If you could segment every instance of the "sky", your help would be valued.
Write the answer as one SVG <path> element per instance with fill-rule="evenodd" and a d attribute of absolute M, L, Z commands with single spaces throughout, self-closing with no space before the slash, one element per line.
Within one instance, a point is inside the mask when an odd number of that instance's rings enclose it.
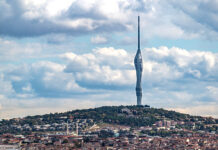
<path fill-rule="evenodd" d="M 218 19 L 218 0 L 109 0 L 10 0 L 0 0 L 0 119 L 5 119 L 30 115 L 61 112 L 77 109 L 92 108 L 103 106 L 122 105 L 136 105 L 135 89 L 136 75 L 133 62 L 137 47 L 137 16 L 140 15 L 141 27 L 141 48 L 143 60 L 143 71 L 142 82 L 143 94 L 142 103 L 155 108 L 162 108 L 195 115 L 210 116 L 218 118 Z"/>

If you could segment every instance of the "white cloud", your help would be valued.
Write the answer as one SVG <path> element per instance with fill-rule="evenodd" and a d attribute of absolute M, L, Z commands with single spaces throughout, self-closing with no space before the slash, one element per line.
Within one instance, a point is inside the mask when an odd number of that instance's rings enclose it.
<path fill-rule="evenodd" d="M 210 86 L 208 86 L 206 87 L 209 92 L 209 93 L 218 103 L 218 87 Z"/>
<path fill-rule="evenodd" d="M 9 60 L 11 62 L 15 61 L 19 61 L 23 59 L 36 58 L 38 58 L 41 54 L 42 50 L 44 46 L 43 44 L 37 43 L 30 43 L 24 44 L 16 42 L 12 40 L 7 40 L 3 38 L 0 38 L 0 62 L 6 62 L 6 64 Z"/>
<path fill-rule="evenodd" d="M 218 107 L 217 103 L 209 103 L 207 104 L 199 104 L 196 106 L 197 105 L 193 106 L 188 106 L 181 108 L 169 108 L 169 110 L 172 110 L 179 111 L 179 112 L 193 115 L 197 116 L 201 115 L 203 116 L 212 117 L 210 116 L 218 118 L 218 112 L 217 107 Z"/>
<path fill-rule="evenodd" d="M 107 39 L 105 37 L 98 35 L 96 36 L 91 38 L 91 42 L 95 44 L 103 44 L 107 42 Z"/>
<path fill-rule="evenodd" d="M 200 39 L 205 38 L 214 40 L 218 38 L 217 17 L 217 9 L 216 2 L 200 0 L 198 1 L 190 1 L 186 0 L 178 1 L 173 0 L 165 1 L 158 0 L 156 1 L 105 0 L 65 0 L 63 3 L 58 0 L 24 0 L 12 1 L 0 0 L 0 7 L 0 45 L 0 94 L 11 104 L 18 104 L 18 100 L 34 100 L 29 103 L 35 105 L 35 113 L 39 107 L 43 112 L 52 111 L 52 108 L 42 108 L 43 105 L 36 105 L 37 98 L 44 98 L 43 103 L 51 97 L 57 97 L 61 99 L 68 97 L 92 96 L 98 97 L 101 92 L 101 98 L 103 101 L 116 99 L 116 102 L 110 104 L 117 104 L 122 100 L 122 104 L 126 99 L 121 99 L 127 95 L 130 100 L 127 103 L 135 104 L 135 73 L 133 61 L 135 54 L 128 52 L 123 49 L 118 49 L 111 47 L 96 48 L 89 52 L 90 45 L 84 46 L 91 34 L 91 42 L 98 44 L 107 44 L 113 37 L 116 41 L 121 35 L 125 37 L 122 44 L 132 43 L 136 42 L 132 35 L 132 31 L 136 32 L 138 11 L 141 17 L 142 34 L 145 39 L 156 37 L 167 39 Z M 143 97 L 145 102 L 158 107 L 167 107 L 166 104 L 173 107 L 190 105 L 190 109 L 197 102 L 213 103 L 217 102 L 218 62 L 218 53 L 199 51 L 195 50 L 191 51 L 175 47 L 169 48 L 164 46 L 157 48 L 147 48 L 142 50 L 144 64 L 143 79 Z M 88 102 L 85 97 L 84 103 L 96 104 L 95 98 Z M 4 113 L 10 105 L 1 104 Z M 17 111 L 25 115 L 24 109 L 20 107 Z M 18 106 L 13 106 L 9 112 L 12 113 L 12 110 Z M 17 37 L 33 37 L 31 38 L 15 38 Z M 75 45 L 80 45 L 77 50 Z M 201 110 L 200 106 L 195 108 Z M 84 39 L 81 35 L 85 35 Z M 78 40 L 75 36 L 79 36 Z"/>
<path fill-rule="evenodd" d="M 6 79 L 5 75 L 1 73 L 0 76 L 0 94 L 2 94 L 8 96 L 15 94 L 14 93 L 13 86 L 12 88 L 11 82 Z"/>
<path fill-rule="evenodd" d="M 0 33 L 12 36 L 24 37 L 29 36 L 36 36 L 54 33 L 63 33 L 73 35 L 92 33 L 106 32 L 108 33 L 127 30 L 132 31 L 136 26 L 136 16 L 139 12 L 141 16 L 141 24 L 144 30 L 146 37 L 152 37 L 154 36 L 173 39 L 192 39 L 199 38 L 216 39 L 218 30 L 217 25 L 218 24 L 216 7 L 214 2 L 201 0 L 191 2 L 186 0 L 178 1 L 171 0 L 167 1 L 142 1 L 138 0 L 134 1 L 128 0 L 100 0 L 102 1 L 94 0 L 65 0 L 63 3 L 58 0 L 52 0 L 35 2 L 35 0 L 21 1 L 10 1 L 2 0 L 0 6 L 3 15 L 0 19 Z M 93 37 L 92 43 L 105 43 L 107 39 L 104 37 Z"/>
<path fill-rule="evenodd" d="M 216 53 L 199 51 L 188 51 L 184 49 L 180 49 L 175 47 L 169 49 L 166 47 L 160 47 L 159 49 L 155 48 L 149 48 L 145 49 L 144 58 L 146 58 L 146 60 L 155 61 L 156 63 L 160 63 L 160 66 L 164 64 L 172 69 L 174 69 L 173 74 L 176 72 L 181 73 L 184 75 L 190 75 L 197 78 L 202 79 L 213 80 L 217 80 L 215 76 L 215 72 L 216 73 L 218 69 L 216 65 L 218 62 L 218 56 Z M 162 68 L 164 67 L 158 66 L 158 68 Z M 166 71 L 167 73 L 167 69 L 165 69 Z M 180 77 L 182 76 L 177 76 Z"/>
<path fill-rule="evenodd" d="M 32 90 L 32 88 L 30 84 L 28 84 L 21 89 L 25 92 L 31 92 Z"/>
<path fill-rule="evenodd" d="M 3 67 L 0 80 L 2 89 L 0 93 L 7 101 L 2 100 L 1 103 L 4 112 L 8 106 L 12 103 L 17 106 L 21 99 L 25 101 L 32 100 L 32 107 L 41 108 L 46 112 L 42 105 L 34 106 L 38 98 L 42 98 L 44 103 L 54 97 L 58 102 L 69 97 L 75 99 L 84 99 L 84 102 L 87 102 L 87 97 L 93 97 L 88 103 L 92 103 L 92 106 L 99 104 L 94 97 L 99 97 L 98 99 L 106 102 L 110 100 L 115 100 L 110 104 L 123 104 L 123 102 L 134 104 L 135 100 L 135 93 L 134 89 L 136 80 L 133 59 L 135 54 L 130 53 L 123 49 L 116 49 L 112 47 L 95 48 L 92 52 L 79 54 L 69 52 L 60 54 L 60 60 L 56 62 L 46 61 L 38 61 L 33 63 L 18 65 L 10 65 L 10 67 Z M 199 103 L 209 104 L 217 102 L 217 88 L 218 57 L 217 53 L 198 51 L 188 51 L 184 49 L 176 48 L 158 47 L 160 48 L 147 48 L 142 50 L 143 64 L 143 103 L 156 107 L 173 108 L 183 108 L 188 105 L 191 107 L 200 105 Z M 22 114 L 25 112 L 19 104 L 19 110 Z M 47 111 L 54 111 L 50 106 Z M 210 115 L 216 115 L 214 110 Z M 184 111 L 190 112 L 189 109 L 184 109 Z M 197 111 L 200 114 L 206 115 L 206 113 L 201 113 Z M 127 94 L 129 99 L 125 99 Z M 200 106 L 194 109 L 200 109 Z M 62 109 L 64 110 L 65 104 Z"/>
<path fill-rule="evenodd" d="M 102 48 L 94 49 L 92 53 L 91 54 L 87 54 L 79 55 L 71 53 L 67 53 L 61 56 L 70 59 L 70 63 L 67 66 L 65 70 L 66 72 L 70 72 L 74 74 L 75 78 L 76 81 L 84 86 L 95 86 L 99 88 L 108 88 L 112 86 L 114 87 L 119 86 L 131 85 L 135 82 L 131 79 L 135 79 L 135 72 L 133 69 L 132 62 L 130 61 L 130 57 L 128 53 L 124 50 L 120 49 L 115 49 L 111 47 L 107 48 Z"/>
<path fill-rule="evenodd" d="M 95 49 L 90 53 L 81 54 L 71 53 L 65 53 L 60 55 L 61 59 L 66 60 L 67 66 L 63 65 L 46 62 L 37 63 L 32 65 L 33 66 L 32 71 L 36 74 L 35 72 L 43 72 L 40 81 L 44 84 L 46 88 L 51 89 L 56 88 L 55 83 L 67 85 L 72 88 L 77 88 L 79 92 L 82 87 L 90 90 L 94 88 L 101 89 L 122 89 L 134 87 L 135 83 L 135 71 L 133 63 L 134 54 L 131 54 L 122 49 L 115 49 L 111 47 L 99 48 Z M 143 84 L 144 88 L 155 88 L 157 87 L 161 90 L 186 90 L 187 87 L 192 88 L 194 83 L 198 82 L 200 91 L 205 90 L 205 86 L 210 87 L 214 86 L 218 79 L 217 80 L 216 74 L 218 70 L 217 66 L 218 58 L 216 53 L 197 51 L 188 51 L 184 49 L 180 49 L 175 47 L 171 48 L 163 47 L 158 48 L 148 48 L 142 51 L 144 61 Z M 66 84 L 68 79 L 73 83 Z M 65 91 L 68 87 L 66 87 L 59 91 Z M 213 97 L 209 95 L 210 98 L 214 99 Z M 61 77 L 61 80 L 57 79 Z"/>
<path fill-rule="evenodd" d="M 49 62 L 39 62 L 37 63 L 32 64 L 30 72 L 34 77 L 31 77 L 34 79 L 30 79 L 29 83 L 30 82 L 35 90 L 38 90 L 39 94 L 42 92 L 44 94 L 48 94 L 53 97 L 52 95 L 56 96 L 60 94 L 57 93 L 64 94 L 69 94 L 78 92 L 80 93 L 85 91 L 85 89 L 78 86 L 75 80 L 71 74 L 65 73 L 63 72 L 65 67 L 65 66 L 60 64 Z M 37 82 L 41 83 L 39 85 L 35 85 L 36 83 Z M 55 95 L 55 91 L 57 92 Z"/>
<path fill-rule="evenodd" d="M 97 49 L 96 48 L 95 53 L 102 55 L 110 56 L 119 57 L 126 57 L 127 56 L 127 52 L 125 50 L 121 49 L 119 49 L 117 50 L 112 47 L 108 47 L 110 48 L 105 48 Z"/>

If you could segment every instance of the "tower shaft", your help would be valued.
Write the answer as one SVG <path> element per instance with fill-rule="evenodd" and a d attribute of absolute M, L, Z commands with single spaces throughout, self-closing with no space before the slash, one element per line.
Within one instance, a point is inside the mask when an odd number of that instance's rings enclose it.
<path fill-rule="evenodd" d="M 141 80 L 143 68 L 143 64 L 142 59 L 140 47 L 140 16 L 138 16 L 138 48 L 134 61 L 136 72 L 137 81 L 136 82 L 136 91 L 137 101 L 137 105 L 142 105 L 142 93 Z"/>

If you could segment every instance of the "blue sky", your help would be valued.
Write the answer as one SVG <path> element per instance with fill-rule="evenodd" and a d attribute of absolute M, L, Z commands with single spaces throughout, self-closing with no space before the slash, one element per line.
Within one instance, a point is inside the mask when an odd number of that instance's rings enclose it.
<path fill-rule="evenodd" d="M 183 0 L 179 1 L 175 0 L 109 0 L 36 0 L 0 0 L 0 119 L 55 112 L 61 112 L 76 109 L 96 107 L 106 105 L 136 105 L 135 86 L 136 79 L 133 61 L 137 46 L 137 15 L 141 16 L 141 46 L 143 58 L 143 75 L 142 79 L 143 95 L 143 104 L 147 104 L 153 107 L 162 108 L 198 115 L 218 117 L 218 22 L 218 1 L 200 0 Z"/>

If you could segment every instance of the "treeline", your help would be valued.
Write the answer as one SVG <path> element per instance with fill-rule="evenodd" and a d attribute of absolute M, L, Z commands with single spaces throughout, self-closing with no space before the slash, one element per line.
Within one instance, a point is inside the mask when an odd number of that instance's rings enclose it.
<path fill-rule="evenodd" d="M 69 111 L 64 113 L 58 113 L 32 116 L 28 116 L 24 118 L 19 119 L 17 118 L 8 120 L 4 120 L 0 121 L 0 134 L 2 130 L 9 130 L 9 126 L 14 125 L 19 125 L 23 126 L 23 125 L 27 124 L 31 126 L 36 125 L 40 125 L 56 123 L 61 123 L 76 119 L 93 119 L 95 123 L 101 122 L 114 124 L 125 125 L 135 127 L 146 126 L 154 124 L 157 121 L 165 119 L 168 120 L 180 121 L 189 122 L 197 122 L 201 121 L 204 124 L 218 124 L 218 119 L 199 117 L 201 116 L 193 116 L 186 114 L 179 113 L 174 111 L 170 111 L 162 109 L 151 108 L 147 105 L 143 106 L 105 106 L 97 108 L 78 110 Z"/>

